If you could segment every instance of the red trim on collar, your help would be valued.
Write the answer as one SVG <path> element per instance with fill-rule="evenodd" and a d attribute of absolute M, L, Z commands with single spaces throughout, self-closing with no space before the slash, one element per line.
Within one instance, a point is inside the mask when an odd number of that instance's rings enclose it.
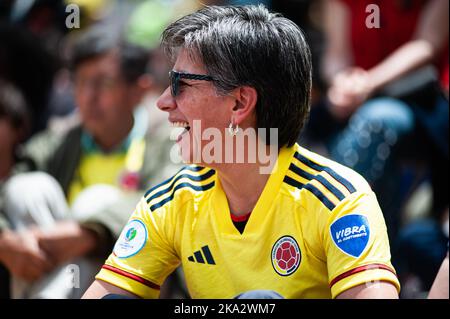
<path fill-rule="evenodd" d="M 248 213 L 248 214 L 241 216 L 237 216 L 231 213 L 230 212 L 231 219 L 235 222 L 240 222 L 247 221 L 249 218 L 251 214 L 251 212 Z"/>

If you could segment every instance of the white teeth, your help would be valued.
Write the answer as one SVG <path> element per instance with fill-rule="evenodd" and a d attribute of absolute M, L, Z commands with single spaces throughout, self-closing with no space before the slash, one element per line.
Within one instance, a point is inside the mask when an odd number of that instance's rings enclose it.
<path fill-rule="evenodd" d="M 170 126 L 173 127 L 181 127 L 185 128 L 189 126 L 189 123 L 187 122 L 170 122 Z"/>

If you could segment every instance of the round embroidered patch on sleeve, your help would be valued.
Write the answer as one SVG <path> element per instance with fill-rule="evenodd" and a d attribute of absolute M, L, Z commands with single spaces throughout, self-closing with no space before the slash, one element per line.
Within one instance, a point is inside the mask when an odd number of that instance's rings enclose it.
<path fill-rule="evenodd" d="M 366 216 L 358 214 L 350 214 L 341 217 L 332 223 L 330 227 L 330 231 L 331 237 L 335 245 L 343 252 L 351 257 L 358 258 L 364 251 L 368 244 L 370 236 L 370 229 L 368 220 Z"/>
<path fill-rule="evenodd" d="M 116 256 L 120 258 L 127 258 L 133 256 L 139 252 L 144 246 L 146 242 L 147 238 L 147 231 L 146 227 L 142 221 L 138 220 L 131 220 L 125 227 L 122 231 L 119 238 L 116 243 L 114 247 L 113 251 Z"/>

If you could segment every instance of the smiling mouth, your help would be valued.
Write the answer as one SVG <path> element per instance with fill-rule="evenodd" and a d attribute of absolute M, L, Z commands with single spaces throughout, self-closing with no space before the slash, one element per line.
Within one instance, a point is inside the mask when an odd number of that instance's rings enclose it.
<path fill-rule="evenodd" d="M 178 122 L 170 122 L 171 127 L 178 127 L 185 128 L 188 132 L 190 129 L 190 127 L 188 122 L 180 122 L 176 121 Z"/>
<path fill-rule="evenodd" d="M 187 122 L 175 121 L 177 122 L 170 122 L 170 126 L 174 128 L 178 128 L 183 129 L 181 130 L 179 135 L 178 133 L 177 142 L 180 142 L 182 138 L 182 136 L 188 132 L 189 132 L 190 128 L 189 123 Z"/>

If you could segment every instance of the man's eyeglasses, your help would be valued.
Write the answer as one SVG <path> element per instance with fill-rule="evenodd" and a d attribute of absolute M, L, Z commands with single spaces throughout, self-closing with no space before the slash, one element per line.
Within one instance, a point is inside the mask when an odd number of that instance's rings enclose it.
<path fill-rule="evenodd" d="M 173 70 L 169 72 L 169 73 L 171 89 L 171 93 L 173 97 L 177 96 L 179 93 L 179 81 L 181 78 L 194 80 L 213 81 L 214 81 L 214 77 L 207 75 L 203 75 L 186 73 L 174 71 Z"/>

